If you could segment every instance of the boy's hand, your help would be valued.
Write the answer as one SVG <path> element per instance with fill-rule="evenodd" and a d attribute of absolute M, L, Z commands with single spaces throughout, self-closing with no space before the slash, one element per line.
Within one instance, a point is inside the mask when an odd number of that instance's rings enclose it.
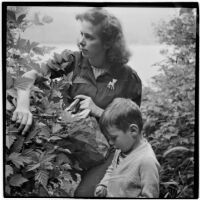
<path fill-rule="evenodd" d="M 96 187 L 94 195 L 96 197 L 106 197 L 107 193 L 107 189 L 106 186 L 100 185 Z"/>

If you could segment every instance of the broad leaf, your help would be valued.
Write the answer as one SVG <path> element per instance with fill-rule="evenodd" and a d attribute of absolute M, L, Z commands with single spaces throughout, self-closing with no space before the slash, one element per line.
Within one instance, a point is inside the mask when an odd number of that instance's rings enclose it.
<path fill-rule="evenodd" d="M 39 170 L 35 175 L 35 181 L 36 181 L 46 188 L 49 177 L 49 172 L 46 170 Z"/>
<path fill-rule="evenodd" d="M 68 82 L 66 83 L 69 83 L 71 86 L 72 84 L 73 71 L 69 73 L 68 74 L 63 76 L 64 80 Z"/>
<path fill-rule="evenodd" d="M 55 124 L 53 124 L 52 131 L 53 134 L 57 133 L 61 130 L 62 130 L 63 127 L 59 124 L 57 123 Z"/>
<path fill-rule="evenodd" d="M 5 188 L 5 192 L 10 195 L 11 189 L 9 185 L 6 185 Z"/>
<path fill-rule="evenodd" d="M 14 98 L 17 98 L 17 93 L 16 89 L 12 88 L 7 90 L 6 89 L 6 93 Z"/>
<path fill-rule="evenodd" d="M 61 115 L 62 122 L 67 123 L 65 124 L 70 123 L 77 121 L 78 120 L 74 117 L 73 116 L 70 112 L 66 111 L 63 111 Z"/>
<path fill-rule="evenodd" d="M 60 54 L 56 53 L 54 53 L 54 58 L 56 62 L 60 64 L 62 61 L 62 56 Z"/>
<path fill-rule="evenodd" d="M 41 163 L 49 162 L 53 160 L 56 156 L 55 154 L 45 154 L 45 155 L 40 157 L 40 159 Z"/>
<path fill-rule="evenodd" d="M 171 181 L 167 182 L 163 182 L 160 184 L 168 187 L 170 185 L 178 186 L 178 183 L 174 181 Z"/>
<path fill-rule="evenodd" d="M 63 139 L 57 136 L 53 136 L 49 138 L 48 141 L 56 141 L 61 139 Z"/>
<path fill-rule="evenodd" d="M 29 142 L 34 138 L 38 135 L 37 134 L 41 131 L 41 128 L 37 128 L 35 129 L 31 131 L 30 130 L 25 140 L 25 143 Z"/>
<path fill-rule="evenodd" d="M 14 109 L 15 108 L 6 98 L 6 110 L 10 111 Z"/>
<path fill-rule="evenodd" d="M 5 174 L 6 172 L 6 178 L 10 176 L 12 173 L 13 175 L 13 169 L 10 165 L 6 165 L 5 171 L 6 169 Z"/>
<path fill-rule="evenodd" d="M 19 133 L 18 129 L 16 128 L 14 124 L 10 125 L 6 130 L 6 134 L 7 134 L 10 135 L 8 134 L 13 135 Z"/>
<path fill-rule="evenodd" d="M 25 47 L 24 48 L 25 52 L 30 53 L 31 49 L 31 47 L 30 40 L 28 40 Z"/>
<path fill-rule="evenodd" d="M 58 147 L 58 151 L 63 152 L 67 154 L 72 154 L 72 152 L 68 149 L 60 147 Z"/>
<path fill-rule="evenodd" d="M 31 62 L 28 64 L 32 67 L 31 68 L 39 72 L 40 73 L 41 73 L 41 69 L 39 64 L 34 62 Z"/>
<path fill-rule="evenodd" d="M 12 10 L 7 10 L 7 14 L 8 20 L 11 20 L 16 21 L 16 17 L 15 12 L 11 11 Z"/>
<path fill-rule="evenodd" d="M 53 90 L 52 91 L 51 98 L 58 97 L 58 98 L 62 98 L 62 95 L 60 91 L 56 89 L 55 89 Z"/>
<path fill-rule="evenodd" d="M 41 127 L 38 131 L 38 136 L 42 137 L 41 136 L 43 137 L 48 138 L 50 137 L 50 134 L 51 132 L 49 128 L 45 126 L 46 127 Z"/>
<path fill-rule="evenodd" d="M 39 43 L 37 42 L 33 42 L 30 44 L 31 48 L 31 49 L 39 45 Z"/>
<path fill-rule="evenodd" d="M 14 174 L 16 175 L 12 176 L 9 182 L 11 186 L 19 187 L 24 183 L 28 181 L 29 180 L 25 178 L 20 174 Z"/>
<path fill-rule="evenodd" d="M 59 179 L 61 183 L 61 189 L 62 189 L 72 197 L 74 196 L 74 193 L 81 180 L 81 179 L 80 175 L 76 174 L 76 181 L 74 180 L 69 172 L 63 172 L 59 177 Z"/>
<path fill-rule="evenodd" d="M 26 171 L 32 171 L 40 167 L 40 163 L 35 163 L 37 164 L 31 164 L 26 167 Z"/>
<path fill-rule="evenodd" d="M 18 136 L 16 140 L 11 149 L 12 152 L 20 152 L 24 144 L 24 142 L 25 138 L 22 136 Z"/>
<path fill-rule="evenodd" d="M 17 19 L 17 23 L 19 24 L 23 21 L 26 16 L 26 14 L 24 14 L 20 15 Z"/>
<path fill-rule="evenodd" d="M 56 158 L 56 163 L 59 165 L 64 164 L 62 163 L 67 163 L 71 164 L 71 161 L 66 154 L 62 153 L 59 153 Z"/>
<path fill-rule="evenodd" d="M 6 136 L 6 145 L 9 150 L 10 148 L 16 139 L 16 136 L 8 134 Z"/>
<path fill-rule="evenodd" d="M 17 49 L 22 50 L 24 50 L 25 45 L 26 47 L 27 40 L 26 39 L 22 39 L 19 37 L 16 44 Z"/>
<path fill-rule="evenodd" d="M 30 157 L 21 156 L 21 155 L 20 153 L 16 153 L 14 152 L 10 154 L 8 158 L 8 160 L 12 161 L 13 164 L 18 168 L 20 168 L 20 166 L 24 166 L 24 164 L 27 164 L 31 162 L 31 161 Z"/>
<path fill-rule="evenodd" d="M 73 164 L 73 168 L 79 171 L 80 171 L 84 170 L 79 166 L 79 162 L 76 161 L 74 165 Z"/>
<path fill-rule="evenodd" d="M 188 148 L 180 146 L 176 146 L 178 147 L 174 147 L 164 152 L 163 156 L 164 158 L 168 156 L 172 153 L 177 152 L 175 153 L 182 152 L 187 152 L 190 150 Z"/>
<path fill-rule="evenodd" d="M 48 170 L 53 170 L 54 168 L 54 166 L 52 162 L 47 162 L 43 163 L 43 164 L 42 168 Z"/>

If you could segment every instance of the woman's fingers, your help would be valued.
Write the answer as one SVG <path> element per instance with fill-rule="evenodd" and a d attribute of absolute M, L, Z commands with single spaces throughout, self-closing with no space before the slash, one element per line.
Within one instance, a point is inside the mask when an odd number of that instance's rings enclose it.
<path fill-rule="evenodd" d="M 75 115 L 76 117 L 76 118 L 80 119 L 88 117 L 88 116 L 90 112 L 90 110 L 88 109 L 86 109 Z"/>
<path fill-rule="evenodd" d="M 21 131 L 22 131 L 22 135 L 24 135 L 28 130 L 32 124 L 32 113 L 28 112 L 30 111 L 26 112 L 21 112 L 18 110 L 16 110 L 13 112 L 12 121 L 16 121 L 17 124 L 19 124 L 19 126 L 18 130 Z"/>
<path fill-rule="evenodd" d="M 64 110 L 66 111 L 73 110 L 80 101 L 80 99 L 76 99 Z"/>
<path fill-rule="evenodd" d="M 27 122 L 28 118 L 28 113 L 26 113 L 21 117 L 23 118 L 19 121 L 20 125 L 18 129 L 20 131 L 23 129 Z M 18 116 L 19 116 L 19 115 L 18 114 Z M 21 116 L 21 115 L 20 114 L 20 116 Z"/>
<path fill-rule="evenodd" d="M 73 98 L 75 99 L 84 99 L 91 98 L 85 95 L 78 95 Z"/>
<path fill-rule="evenodd" d="M 90 109 L 89 104 L 90 103 L 86 100 L 82 100 L 80 103 L 80 108 L 81 110 L 86 109 Z"/>
<path fill-rule="evenodd" d="M 24 117 L 24 114 L 20 112 L 18 114 L 16 123 L 21 123 Z"/>
<path fill-rule="evenodd" d="M 12 121 L 16 121 L 17 120 L 18 112 L 16 111 L 13 112 Z"/>
<path fill-rule="evenodd" d="M 32 120 L 33 120 L 31 112 L 30 114 L 29 112 L 28 117 L 24 130 L 23 128 L 22 135 L 23 135 L 28 131 L 32 124 Z"/>

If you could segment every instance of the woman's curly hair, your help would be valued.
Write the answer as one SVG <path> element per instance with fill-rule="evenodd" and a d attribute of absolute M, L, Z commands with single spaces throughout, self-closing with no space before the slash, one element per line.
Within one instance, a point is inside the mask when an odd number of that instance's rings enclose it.
<path fill-rule="evenodd" d="M 76 19 L 81 21 L 85 20 L 88 21 L 94 25 L 100 25 L 99 34 L 100 37 L 103 43 L 108 46 L 106 57 L 107 62 L 110 64 L 111 70 L 112 71 L 114 71 L 125 64 L 129 61 L 130 53 L 127 48 L 126 45 L 125 41 L 124 36 L 120 22 L 115 16 L 111 14 L 106 10 L 102 8 L 96 7 L 98 8 L 94 8 L 90 9 L 82 14 L 77 14 Z"/>

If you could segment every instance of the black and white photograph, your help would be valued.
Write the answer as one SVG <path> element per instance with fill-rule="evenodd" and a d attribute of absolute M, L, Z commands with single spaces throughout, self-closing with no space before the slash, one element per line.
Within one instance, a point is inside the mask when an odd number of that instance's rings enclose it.
<path fill-rule="evenodd" d="M 198 2 L 136 2 L 13 2 L 4 2 L 2 4 L 2 57 L 3 109 L 3 179 L 3 197 L 10 198 L 93 198 L 115 198 L 182 199 L 197 199 L 199 194 L 199 146 L 198 125 L 199 109 L 198 105 L 199 95 L 199 8 Z"/>

